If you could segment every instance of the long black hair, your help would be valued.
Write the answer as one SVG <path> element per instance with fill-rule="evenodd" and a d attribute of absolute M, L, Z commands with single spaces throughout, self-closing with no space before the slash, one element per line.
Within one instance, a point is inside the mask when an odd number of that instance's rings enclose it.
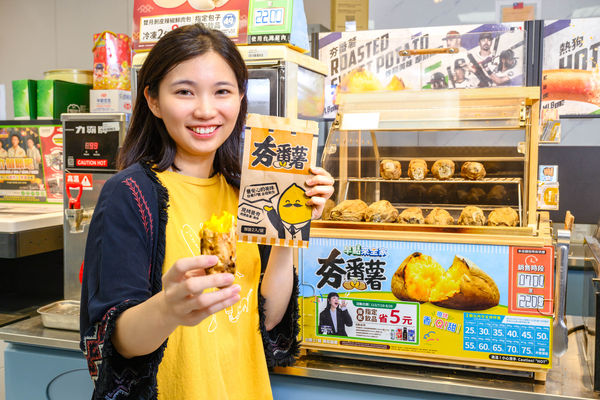
<path fill-rule="evenodd" d="M 327 299 L 327 307 L 330 308 L 331 306 L 331 298 L 334 297 L 338 297 L 339 300 L 339 296 L 338 293 L 334 292 L 330 292 Z"/>
<path fill-rule="evenodd" d="M 245 94 L 242 98 L 238 117 L 232 132 L 228 138 L 217 150 L 213 163 L 213 172 L 222 174 L 230 182 L 240 178 L 240 163 L 239 159 L 241 135 L 245 122 L 247 107 L 246 91 L 248 75 L 245 63 L 234 43 L 221 32 L 207 28 L 199 24 L 194 24 L 181 27 L 169 32 L 159 40 L 149 53 L 139 73 L 136 100 L 128 131 L 118 157 L 118 168 L 122 169 L 141 161 L 155 165 L 156 170 L 163 171 L 174 165 L 176 145 L 169 135 L 162 119 L 158 118 L 151 112 L 144 94 L 145 87 L 150 97 L 157 98 L 161 81 L 175 67 L 183 62 L 211 51 L 217 52 L 224 59 L 234 72 L 240 94 Z"/>

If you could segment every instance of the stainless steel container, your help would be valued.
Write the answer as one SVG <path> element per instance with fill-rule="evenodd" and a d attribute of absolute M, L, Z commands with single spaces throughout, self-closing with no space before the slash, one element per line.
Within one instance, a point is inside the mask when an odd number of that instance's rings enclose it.
<path fill-rule="evenodd" d="M 80 311 L 80 302 L 73 300 L 61 300 L 39 308 L 37 311 L 41 315 L 43 327 L 70 330 L 79 331 L 80 323 L 79 319 Z"/>

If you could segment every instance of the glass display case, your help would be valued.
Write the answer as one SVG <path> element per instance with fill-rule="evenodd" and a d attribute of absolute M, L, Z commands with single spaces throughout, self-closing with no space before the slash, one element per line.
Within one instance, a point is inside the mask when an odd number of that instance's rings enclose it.
<path fill-rule="evenodd" d="M 564 353 L 567 334 L 562 325 L 565 287 L 558 284 L 566 275 L 568 240 L 557 243 L 547 213 L 536 210 L 539 120 L 539 87 L 508 87 L 454 90 L 388 91 L 337 94 L 339 109 L 323 150 L 322 165 L 335 178 L 335 206 L 319 221 L 312 221 L 310 247 L 298 251 L 302 347 L 308 355 L 342 354 L 351 358 L 373 357 L 396 362 L 424 363 L 447 368 L 472 368 L 483 371 L 525 374 L 543 381 L 555 355 Z M 555 247 L 559 257 L 555 269 Z M 497 218 L 503 213 L 511 218 Z"/>
<path fill-rule="evenodd" d="M 410 207 L 420 207 L 425 215 L 437 207 L 447 210 L 456 222 L 465 206 L 472 205 L 480 207 L 487 217 L 494 209 L 509 207 L 515 210 L 519 217 L 514 232 L 531 234 L 536 222 L 537 147 L 538 143 L 537 108 L 531 106 L 539 95 L 537 88 L 523 88 L 519 87 L 456 90 L 381 92 L 339 95 L 339 113 L 333 125 L 323 152 L 322 166 L 336 177 L 336 203 L 349 199 L 360 199 L 369 204 L 381 200 L 387 200 L 400 210 Z M 428 168 L 424 176 L 409 176 L 411 160 L 423 160 Z M 438 160 L 446 160 L 454 171 L 451 175 L 438 176 L 432 168 Z M 381 169 L 387 160 L 400 162 L 400 171 L 392 177 L 381 174 Z M 481 163 L 486 174 L 473 177 L 463 171 L 466 163 Z"/>

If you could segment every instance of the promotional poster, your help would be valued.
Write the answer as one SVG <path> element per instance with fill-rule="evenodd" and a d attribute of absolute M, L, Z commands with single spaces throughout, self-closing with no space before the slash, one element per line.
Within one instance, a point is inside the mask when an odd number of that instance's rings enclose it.
<path fill-rule="evenodd" d="M 240 241 L 245 242 L 292 247 L 307 247 L 309 243 L 310 225 L 312 214 L 312 207 L 306 204 L 309 199 L 305 194 L 307 188 L 304 183 L 310 174 L 310 167 L 316 165 L 316 158 L 318 127 L 315 122 L 268 116 L 249 114 L 246 124 L 238 213 L 237 233 Z"/>
<path fill-rule="evenodd" d="M 133 12 L 133 48 L 137 51 L 149 51 L 160 38 L 172 30 L 181 26 L 201 23 L 209 28 L 219 30 L 226 34 L 232 41 L 238 44 L 245 44 L 247 40 L 248 12 L 249 4 L 248 0 L 135 0 Z"/>
<path fill-rule="evenodd" d="M 338 91 L 358 92 L 382 90 L 470 88 L 500 86 L 524 86 L 525 80 L 526 34 L 522 23 L 469 25 L 349 32 L 328 32 L 319 34 L 319 59 L 330 68 L 325 84 L 325 118 L 335 118 L 335 96 Z M 451 48 L 454 53 L 401 55 L 401 51 L 419 51 L 442 48 Z"/>
<path fill-rule="evenodd" d="M 600 73 L 598 65 L 600 46 L 600 18 L 587 18 L 567 20 L 544 20 L 543 45 L 543 67 L 541 83 L 542 89 L 542 107 L 544 111 L 557 109 L 559 115 L 600 115 Z"/>
<path fill-rule="evenodd" d="M 303 341 L 308 344 L 328 345 L 330 350 L 350 351 L 375 350 L 379 355 L 400 356 L 416 359 L 433 355 L 455 359 L 472 360 L 493 364 L 505 361 L 519 365 L 534 364 L 539 368 L 551 368 L 551 338 L 553 290 L 553 246 L 534 248 L 514 246 L 323 238 L 312 238 L 309 248 L 300 251 Z"/>
<path fill-rule="evenodd" d="M 39 202 L 62 202 L 62 128 L 58 126 L 34 126 L 17 125 L 13 126 L 0 126 L 0 201 Z"/>

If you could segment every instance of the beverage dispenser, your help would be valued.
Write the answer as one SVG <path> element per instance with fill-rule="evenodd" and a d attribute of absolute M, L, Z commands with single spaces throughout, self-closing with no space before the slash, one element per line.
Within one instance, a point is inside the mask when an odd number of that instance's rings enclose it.
<path fill-rule="evenodd" d="M 126 133 L 126 113 L 71 113 L 60 115 L 63 126 L 64 148 L 64 194 L 63 198 L 64 218 L 64 299 L 80 299 L 80 277 L 88 231 L 86 227 L 90 222 L 102 187 L 107 180 L 117 172 L 117 153 Z"/>

